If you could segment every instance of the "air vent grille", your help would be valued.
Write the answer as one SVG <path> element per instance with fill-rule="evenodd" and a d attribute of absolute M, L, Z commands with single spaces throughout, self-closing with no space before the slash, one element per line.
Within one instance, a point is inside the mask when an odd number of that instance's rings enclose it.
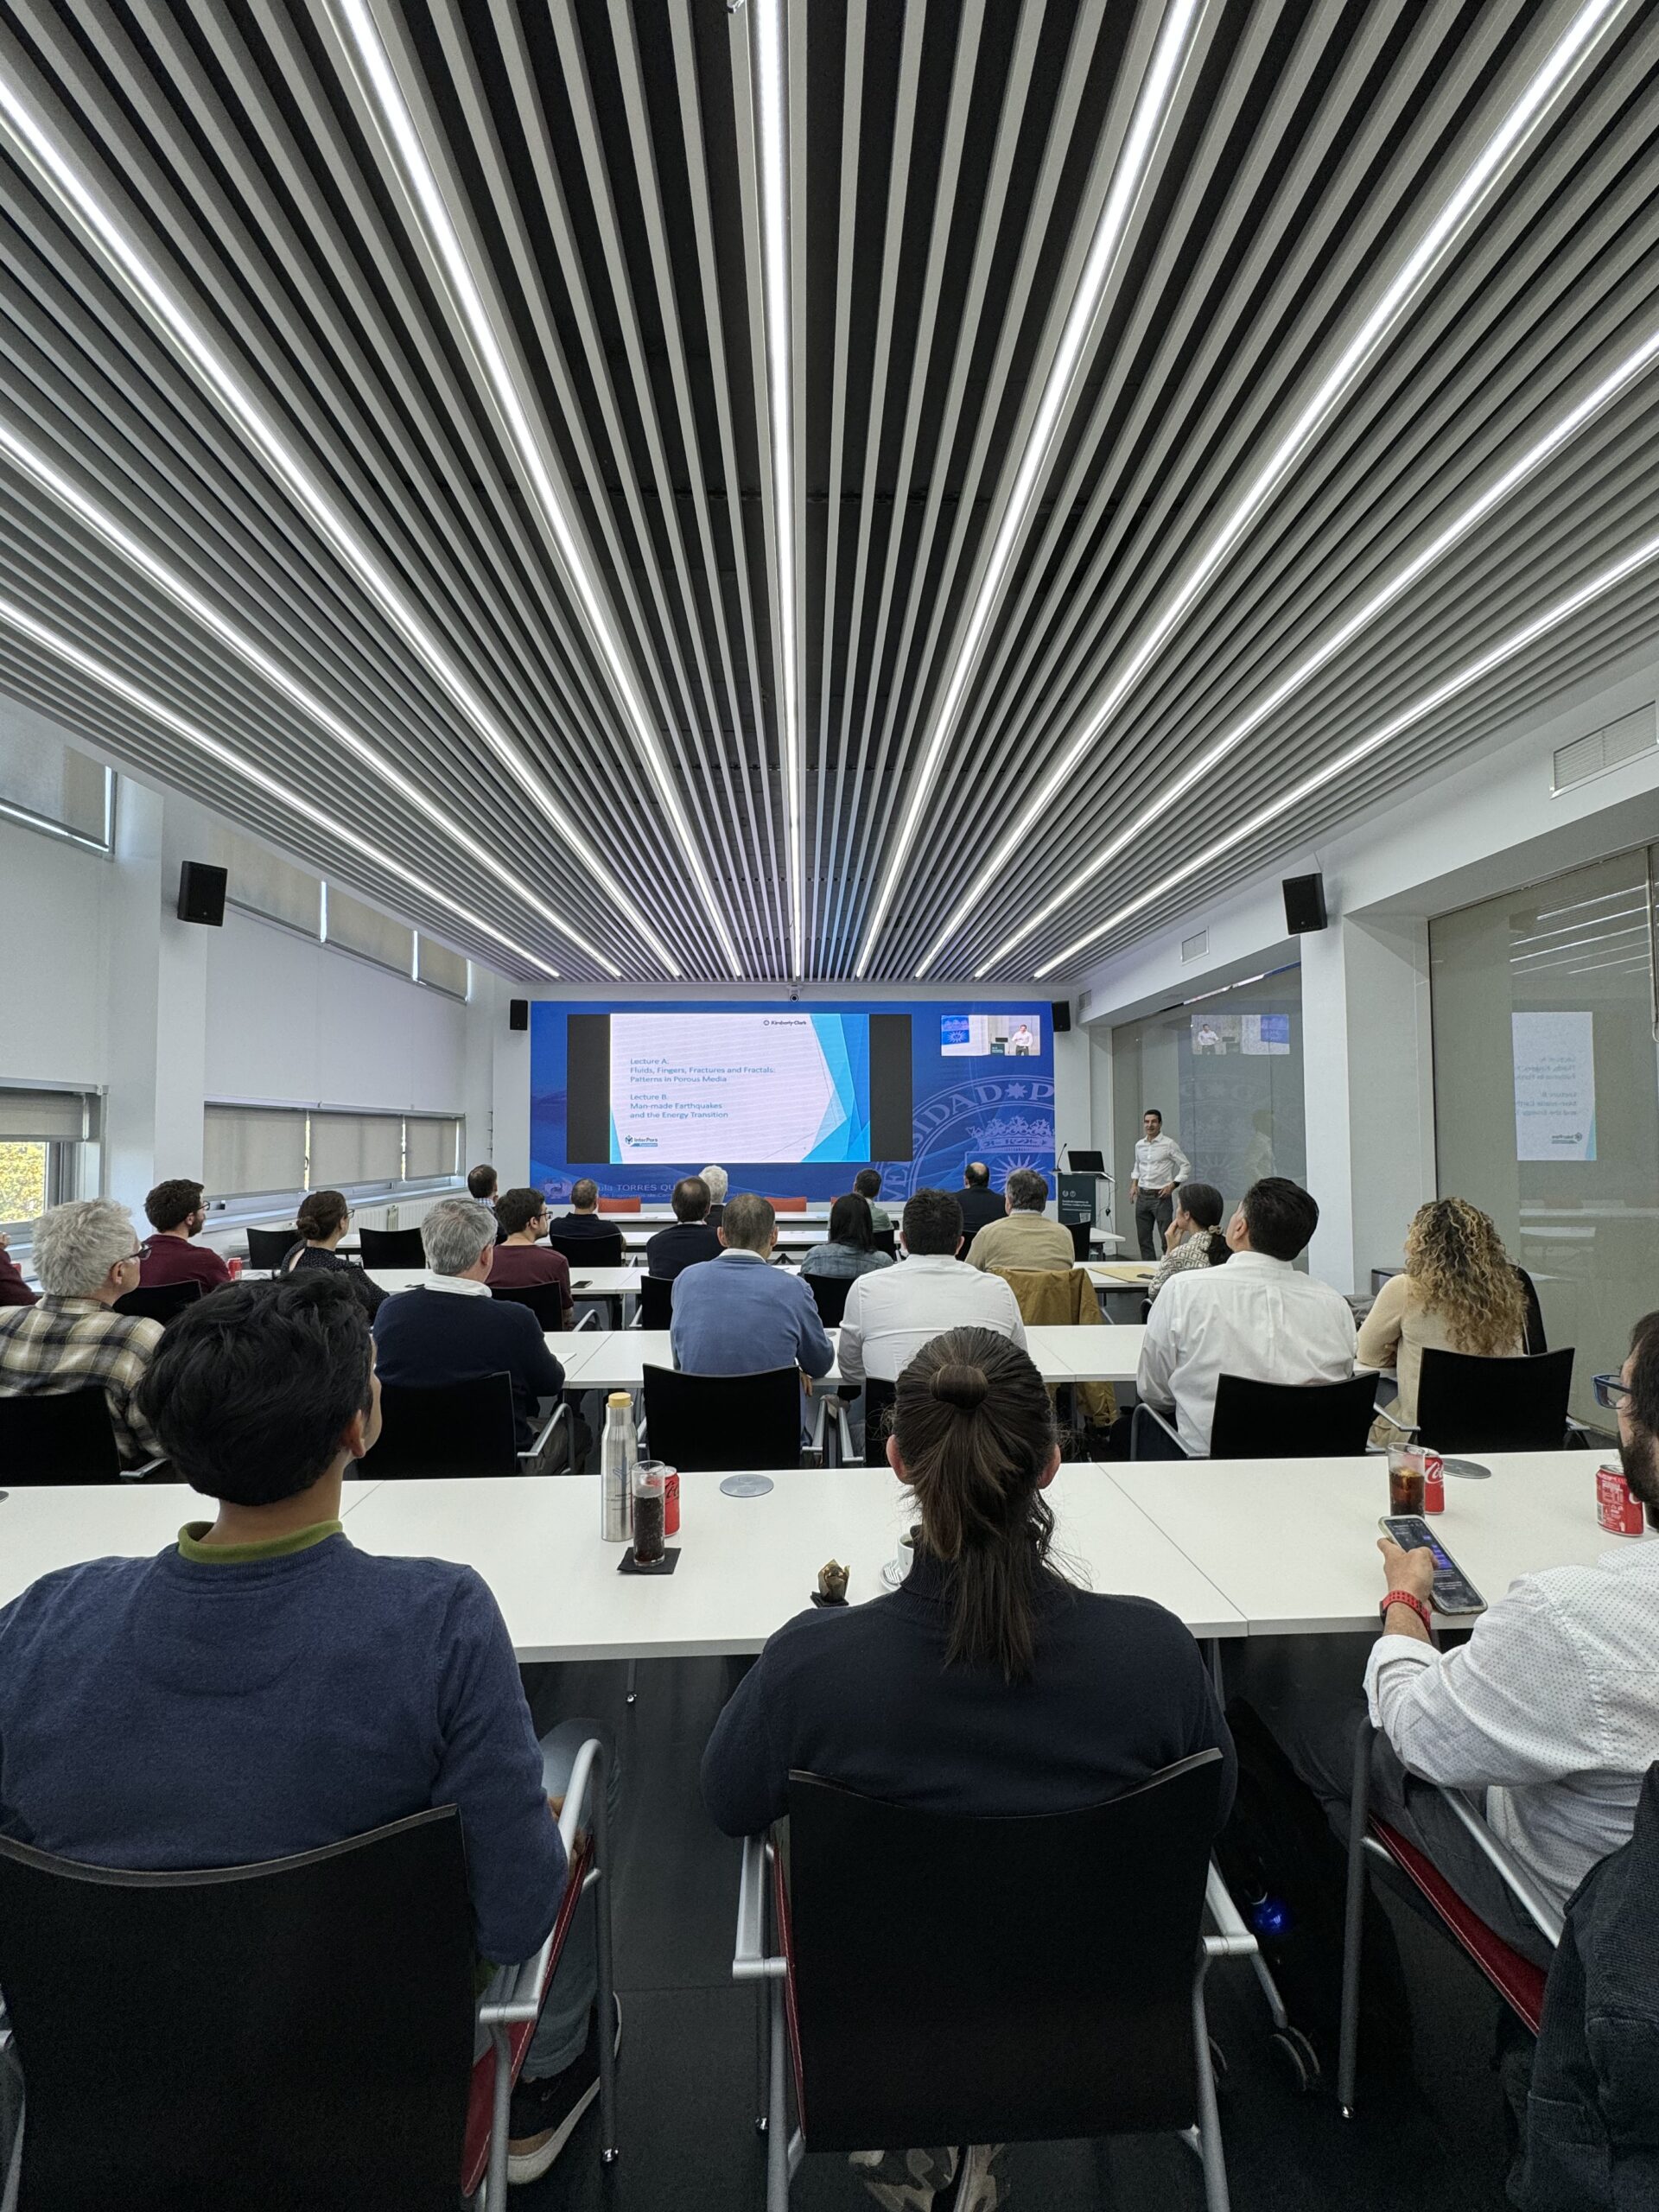
<path fill-rule="evenodd" d="M 1659 728 L 1652 702 L 1555 751 L 1553 757 L 1552 790 L 1554 794 L 1624 764 L 1659 747 Z"/>
<path fill-rule="evenodd" d="M 1189 962 L 1204 955 L 1208 950 L 1209 942 L 1207 929 L 1198 931 L 1183 940 L 1180 948 L 1181 958 L 1184 963 Z"/>

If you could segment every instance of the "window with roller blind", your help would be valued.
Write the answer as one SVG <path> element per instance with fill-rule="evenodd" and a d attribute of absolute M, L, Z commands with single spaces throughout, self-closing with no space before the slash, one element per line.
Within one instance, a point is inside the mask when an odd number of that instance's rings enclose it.
<path fill-rule="evenodd" d="M 462 1122 L 459 1116 L 422 1116 L 340 1109 L 258 1106 L 216 1102 L 206 1108 L 204 1182 L 211 1198 L 232 1200 L 334 1188 L 354 1192 L 396 1190 L 452 1179 L 458 1175 Z"/>
<path fill-rule="evenodd" d="M 410 979 L 414 971 L 414 932 L 408 925 L 384 914 L 329 883 L 325 887 L 323 941 Z"/>
<path fill-rule="evenodd" d="M 322 885 L 321 880 L 226 824 L 216 825 L 211 840 L 213 862 L 226 868 L 226 901 L 238 909 L 317 939 L 321 929 Z"/>
<path fill-rule="evenodd" d="M 44 833 L 64 837 L 107 855 L 113 846 L 114 776 L 106 767 L 44 731 L 32 727 L 29 718 L 11 707 L 0 705 L 0 816 Z"/>
<path fill-rule="evenodd" d="M 49 1207 L 76 1198 L 96 1187 L 96 1147 L 100 1134 L 101 1103 L 97 1094 L 80 1090 L 0 1087 L 0 1227 L 9 1234 L 25 1229 Z"/>
<path fill-rule="evenodd" d="M 464 1001 L 467 998 L 469 988 L 469 963 L 464 957 L 424 936 L 416 933 L 415 980 L 423 985 Z"/>

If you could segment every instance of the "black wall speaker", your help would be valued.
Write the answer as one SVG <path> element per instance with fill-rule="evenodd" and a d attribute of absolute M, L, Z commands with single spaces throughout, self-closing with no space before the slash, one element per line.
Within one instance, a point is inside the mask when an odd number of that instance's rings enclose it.
<path fill-rule="evenodd" d="M 1068 1033 L 1071 1028 L 1071 1021 L 1070 1001 L 1051 1001 L 1051 1015 L 1053 1031 L 1057 1034 Z"/>
<path fill-rule="evenodd" d="M 177 908 L 177 918 L 184 922 L 211 926 L 223 925 L 228 875 L 226 868 L 194 861 L 184 861 L 181 866 Z"/>
<path fill-rule="evenodd" d="M 525 999 L 514 998 L 509 1001 L 509 1030 L 515 1032 L 524 1032 L 528 1030 L 530 1026 L 530 1001 Z"/>
<path fill-rule="evenodd" d="M 1289 932 L 1295 935 L 1323 931 L 1329 924 L 1321 874 L 1281 880 L 1287 927 Z"/>

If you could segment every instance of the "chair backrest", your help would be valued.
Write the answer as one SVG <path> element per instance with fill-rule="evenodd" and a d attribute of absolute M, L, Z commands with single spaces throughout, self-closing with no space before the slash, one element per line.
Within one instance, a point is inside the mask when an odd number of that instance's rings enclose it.
<path fill-rule="evenodd" d="M 1440 1453 L 1560 1450 L 1564 1440 L 1574 1352 L 1569 1346 L 1541 1356 L 1489 1358 L 1427 1349 L 1422 1353 L 1417 1398 L 1417 1429 L 1421 1441 Z"/>
<path fill-rule="evenodd" d="M 1089 1256 L 1093 1224 L 1083 1222 L 1074 1222 L 1068 1224 L 1073 1244 L 1074 1258 L 1078 1261 L 1086 1261 Z"/>
<path fill-rule="evenodd" d="M 847 1301 L 855 1278 L 804 1274 L 803 1280 L 806 1282 L 817 1306 L 821 1321 L 827 1327 L 838 1326 L 842 1319 Z"/>
<path fill-rule="evenodd" d="M 875 1249 L 885 1253 L 890 1257 L 896 1260 L 898 1256 L 897 1231 L 891 1227 L 884 1229 L 875 1229 L 873 1232 Z"/>
<path fill-rule="evenodd" d="M 887 1443 L 891 1432 L 893 1410 L 896 1402 L 896 1387 L 892 1382 L 867 1377 L 864 1383 L 864 1414 L 865 1465 L 881 1467 L 887 1465 Z"/>
<path fill-rule="evenodd" d="M 804 1212 L 808 1202 L 804 1196 L 794 1197 L 773 1198 L 769 1200 L 775 1213 L 782 1212 L 797 1213 Z"/>
<path fill-rule="evenodd" d="M 801 1446 L 801 1400 L 799 1376 L 794 1368 L 733 1376 L 700 1376 L 646 1364 L 644 1369 L 644 1402 L 652 1455 L 684 1471 L 791 1468 L 799 1465 Z"/>
<path fill-rule="evenodd" d="M 1226 1374 L 1218 1378 L 1211 1440 L 1211 1457 L 1223 1459 L 1356 1457 L 1363 1455 L 1376 1412 L 1376 1377 L 1368 1372 L 1333 1384 L 1274 1385 Z"/>
<path fill-rule="evenodd" d="M 564 1238 L 550 1230 L 547 1240 L 550 1249 L 563 1255 L 574 1269 L 623 1266 L 626 1249 L 623 1233 L 620 1229 L 605 1236 L 587 1235 Z"/>
<path fill-rule="evenodd" d="M 354 1840 L 292 1858 L 206 1872 L 111 1872 L 67 1862 L 0 1837 L 0 1975 L 28 2088 L 18 2212 L 314 2212 L 349 2204 L 354 2212 L 453 2212 L 457 2198 L 474 2037 L 473 1928 L 459 1816 L 453 1807 L 422 1813 Z"/>
<path fill-rule="evenodd" d="M 139 1287 L 116 1299 L 113 1310 L 129 1316 L 155 1319 L 165 1326 L 188 1307 L 198 1301 L 202 1294 L 203 1284 L 194 1280 Z"/>
<path fill-rule="evenodd" d="M 358 1472 L 365 1479 L 513 1475 L 521 1471 L 518 1457 L 516 1420 L 510 1378 L 504 1371 L 431 1389 L 381 1384 L 382 1432 L 378 1441 L 359 1464 Z"/>
<path fill-rule="evenodd" d="M 641 1275 L 639 1287 L 641 1326 L 647 1331 L 663 1331 L 671 1327 L 674 1279 L 647 1274 Z"/>
<path fill-rule="evenodd" d="M 1208 1863 L 1218 1802 L 1223 1756 L 1213 1749 L 1169 1767 L 1124 1796 L 1079 1811 L 1018 1817 L 976 1818 L 893 1806 L 800 1772 L 791 1775 L 789 1911 L 804 2130 L 815 2152 L 876 2145 L 1042 2140 L 1185 2127 L 1196 2119 L 1198 2090 L 1192 1999 Z"/>
<path fill-rule="evenodd" d="M 0 1395 L 0 1486 L 103 1484 L 123 1480 L 106 1397 L 100 1388 L 83 1388 L 61 1394 Z"/>
<path fill-rule="evenodd" d="M 543 1333 L 556 1332 L 563 1329 L 563 1288 L 557 1281 L 515 1286 L 489 1284 L 491 1294 L 498 1301 L 522 1304 L 533 1312 Z"/>
<path fill-rule="evenodd" d="M 424 1246 L 420 1229 L 378 1230 L 365 1226 L 358 1230 L 362 1264 L 366 1268 L 423 1268 L 425 1265 Z"/>
<path fill-rule="evenodd" d="M 300 1237 L 297 1227 L 289 1226 L 277 1229 L 251 1227 L 246 1231 L 249 1268 L 264 1272 L 276 1268 Z"/>
<path fill-rule="evenodd" d="M 1526 1354 L 1535 1357 L 1545 1353 L 1548 1348 L 1540 1300 L 1532 1278 L 1526 1269 L 1517 1267 L 1513 1270 L 1521 1282 L 1526 1303 L 1526 1315 L 1524 1337 Z"/>
<path fill-rule="evenodd" d="M 638 1198 L 611 1198 L 601 1197 L 597 1203 L 597 1211 L 601 1214 L 639 1214 L 641 1210 L 641 1200 Z"/>

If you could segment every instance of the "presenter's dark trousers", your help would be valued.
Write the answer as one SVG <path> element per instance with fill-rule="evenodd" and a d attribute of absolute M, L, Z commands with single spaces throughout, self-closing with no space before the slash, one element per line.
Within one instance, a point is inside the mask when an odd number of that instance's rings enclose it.
<path fill-rule="evenodd" d="M 1154 1224 L 1160 1234 L 1167 1230 L 1173 1218 L 1173 1201 L 1171 1193 L 1161 1197 L 1143 1192 L 1136 1196 L 1135 1211 L 1141 1258 L 1149 1261 L 1160 1256 L 1154 1242 Z"/>

